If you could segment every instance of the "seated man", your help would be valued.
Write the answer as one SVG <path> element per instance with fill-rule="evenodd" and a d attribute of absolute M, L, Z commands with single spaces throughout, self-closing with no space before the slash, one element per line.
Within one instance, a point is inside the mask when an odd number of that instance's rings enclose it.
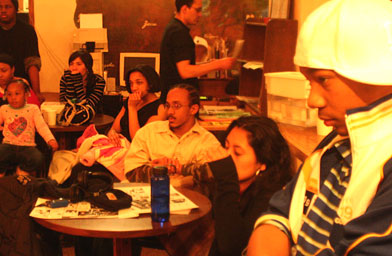
<path fill-rule="evenodd" d="M 334 131 L 324 139 L 318 147 L 306 160 L 295 178 L 271 198 L 269 211 L 258 219 L 248 245 L 247 255 L 390 255 L 392 247 L 392 134 L 391 129 L 392 119 L 392 0 L 333 0 L 327 2 L 309 16 L 303 25 L 299 34 L 294 62 L 310 82 L 311 88 L 308 100 L 308 106 L 318 109 L 318 114 L 325 124 L 334 127 Z M 366 18 L 362 15 L 366 11 Z"/>
<path fill-rule="evenodd" d="M 180 172 L 184 175 L 192 174 L 195 182 L 202 180 L 197 175 L 208 175 L 205 168 L 196 174 L 195 170 L 201 167 L 205 167 L 204 163 L 222 158 L 225 154 L 219 142 L 215 136 L 200 126 L 197 120 L 200 105 L 199 96 L 195 88 L 186 84 L 178 84 L 169 91 L 165 105 L 168 117 L 167 121 L 157 121 L 148 124 L 138 130 L 133 140 L 129 151 L 125 159 L 125 174 L 128 180 L 134 182 L 149 182 L 151 173 L 151 165 L 167 165 L 170 173 Z"/>

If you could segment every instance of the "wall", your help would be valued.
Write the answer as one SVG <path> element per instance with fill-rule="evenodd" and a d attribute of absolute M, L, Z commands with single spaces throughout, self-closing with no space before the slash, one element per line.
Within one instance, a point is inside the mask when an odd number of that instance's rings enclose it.
<path fill-rule="evenodd" d="M 298 21 L 299 26 L 300 28 L 302 24 L 308 15 L 315 9 L 322 4 L 328 1 L 329 0 L 294 0 L 294 19 L 297 19 Z"/>
<path fill-rule="evenodd" d="M 76 4 L 75 0 L 34 0 L 35 26 L 39 42 L 39 48 L 42 61 L 42 68 L 40 73 L 41 91 L 46 92 L 59 92 L 59 82 L 64 70 L 68 67 L 68 59 L 69 55 L 72 50 L 72 43 L 73 34 L 76 28 L 74 24 L 73 19 Z"/>
<path fill-rule="evenodd" d="M 72 49 L 72 43 L 73 35 L 78 25 L 77 17 L 79 13 L 89 13 L 102 12 L 104 27 L 108 28 L 109 53 L 105 53 L 105 63 L 115 67 L 108 68 L 109 76 L 116 76 L 118 83 L 119 52 L 159 52 L 159 45 L 165 26 L 174 15 L 174 0 L 150 0 L 146 1 L 130 0 L 34 0 L 34 8 L 35 26 L 39 40 L 39 47 L 43 65 L 40 74 L 42 92 L 59 92 L 59 80 L 64 71 L 68 66 L 67 62 Z M 203 0 L 203 17 L 199 24 L 192 28 L 191 35 L 208 35 L 224 37 L 230 50 L 235 39 L 242 38 L 243 28 L 243 23 L 247 14 L 253 14 L 257 17 L 264 13 L 263 8 L 269 0 Z M 294 0 L 294 17 L 301 24 L 310 11 L 327 0 Z M 145 21 L 156 24 L 156 26 L 149 26 L 142 29 Z"/>
<path fill-rule="evenodd" d="M 112 64 L 114 68 L 108 68 L 109 76 L 118 76 L 119 52 L 159 52 L 160 41 L 165 27 L 174 14 L 174 0 L 150 0 L 146 1 L 130 0 L 34 0 L 35 27 L 39 38 L 39 45 L 43 66 L 40 73 L 41 85 L 41 90 L 45 92 L 57 92 L 59 88 L 59 80 L 64 70 L 67 66 L 67 59 L 72 50 L 72 42 L 73 34 L 78 24 L 77 17 L 79 13 L 86 13 L 103 12 L 104 26 L 108 29 L 109 53 L 105 53 L 105 64 Z M 202 35 L 209 34 L 227 39 L 229 48 L 234 40 L 242 37 L 243 22 L 247 14 L 261 15 L 268 0 L 203 0 L 203 18 L 198 26 L 192 28 L 191 35 Z M 158 26 L 149 26 L 142 29 L 145 20 Z"/>

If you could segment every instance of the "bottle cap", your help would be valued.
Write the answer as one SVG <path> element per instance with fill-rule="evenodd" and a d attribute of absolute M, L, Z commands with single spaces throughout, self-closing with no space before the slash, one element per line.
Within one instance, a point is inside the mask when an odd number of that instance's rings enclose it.
<path fill-rule="evenodd" d="M 168 168 L 165 166 L 154 166 L 153 169 L 153 175 L 167 175 L 168 173 Z"/>

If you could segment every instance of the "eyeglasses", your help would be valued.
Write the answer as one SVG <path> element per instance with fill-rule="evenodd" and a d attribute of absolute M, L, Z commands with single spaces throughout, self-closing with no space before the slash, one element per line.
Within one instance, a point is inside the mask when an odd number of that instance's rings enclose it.
<path fill-rule="evenodd" d="M 169 103 L 165 103 L 164 106 L 165 109 L 169 110 L 170 108 L 174 108 L 172 109 L 177 110 L 183 107 L 185 105 L 178 104 L 180 103 L 175 103 L 171 105 Z"/>

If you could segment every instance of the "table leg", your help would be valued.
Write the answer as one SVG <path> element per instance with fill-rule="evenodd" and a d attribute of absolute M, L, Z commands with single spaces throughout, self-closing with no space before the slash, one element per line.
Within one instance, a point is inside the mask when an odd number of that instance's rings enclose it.
<path fill-rule="evenodd" d="M 63 150 L 67 149 L 67 140 L 66 135 L 65 133 L 57 132 L 53 134 L 55 135 L 53 136 L 55 136 L 57 140 L 59 145 L 59 149 Z"/>
<path fill-rule="evenodd" d="M 125 255 L 130 256 L 132 255 L 132 239 L 122 238 L 113 238 L 113 256 L 121 256 Z"/>

